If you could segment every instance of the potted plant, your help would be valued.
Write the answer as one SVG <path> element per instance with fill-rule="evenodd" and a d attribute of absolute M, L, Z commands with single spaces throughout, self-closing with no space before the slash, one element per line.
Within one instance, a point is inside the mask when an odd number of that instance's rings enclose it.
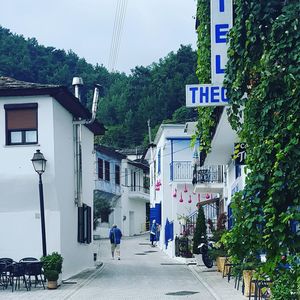
<path fill-rule="evenodd" d="M 63 257 L 57 252 L 52 252 L 54 253 L 45 256 L 41 258 L 42 264 L 43 262 L 44 275 L 48 281 L 48 289 L 56 289 L 57 287 L 57 282 L 60 272 L 61 274 L 62 268 Z"/>

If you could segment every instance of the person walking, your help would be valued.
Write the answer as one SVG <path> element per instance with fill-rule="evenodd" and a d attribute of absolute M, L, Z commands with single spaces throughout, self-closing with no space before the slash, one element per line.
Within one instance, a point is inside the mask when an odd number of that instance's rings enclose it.
<path fill-rule="evenodd" d="M 120 245 L 122 236 L 122 232 L 121 231 L 117 226 L 118 225 L 114 224 L 111 229 L 109 234 L 109 238 L 111 243 L 111 247 L 112 259 L 114 259 L 116 252 L 117 259 L 120 260 Z"/>
<path fill-rule="evenodd" d="M 154 245 L 154 241 L 158 240 L 156 239 L 157 231 L 157 227 L 156 220 L 153 220 L 152 223 L 150 231 L 150 237 L 151 245 L 152 247 L 156 246 Z"/>

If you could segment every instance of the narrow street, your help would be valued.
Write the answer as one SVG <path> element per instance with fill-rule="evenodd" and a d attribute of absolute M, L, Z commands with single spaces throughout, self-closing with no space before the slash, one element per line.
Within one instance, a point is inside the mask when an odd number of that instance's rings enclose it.
<path fill-rule="evenodd" d="M 215 299 L 199 281 L 194 276 L 188 267 L 166 257 L 159 249 L 150 247 L 149 242 L 148 235 L 139 237 L 124 239 L 121 246 L 121 260 L 112 260 L 110 256 L 110 245 L 108 240 L 101 240 L 103 259 L 103 266 L 87 284 L 73 294 L 70 299 L 170 299 L 181 299 L 186 297 L 190 299 Z"/>
<path fill-rule="evenodd" d="M 10 289 L 0 291 L 0 299 L 110 299 L 198 299 L 209 300 L 218 299 L 194 276 L 189 267 L 167 257 L 157 248 L 152 248 L 149 243 L 148 235 L 143 235 L 138 237 L 126 238 L 122 241 L 121 250 L 121 260 L 112 260 L 110 256 L 110 245 L 108 239 L 99 241 L 101 258 L 103 265 L 99 268 L 84 272 L 70 279 L 64 283 L 56 290 L 44 290 L 40 287 L 34 288 L 27 292 L 25 288 L 12 292 Z"/>

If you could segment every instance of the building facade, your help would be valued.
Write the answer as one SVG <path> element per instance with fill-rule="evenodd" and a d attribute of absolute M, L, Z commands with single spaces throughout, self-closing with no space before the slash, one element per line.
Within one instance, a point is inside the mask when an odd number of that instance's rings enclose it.
<path fill-rule="evenodd" d="M 23 82 L 0 76 L 0 138 L 1 142 L 0 153 L 0 182 L 1 196 L 0 219 L 0 232 L 2 240 L 0 247 L 0 257 L 10 257 L 17 261 L 26 256 L 41 258 L 42 254 L 41 219 L 40 210 L 38 177 L 34 170 L 31 162 L 34 152 L 38 149 L 43 153 L 47 161 L 46 169 L 42 177 L 43 181 L 47 253 L 58 251 L 63 257 L 63 278 L 67 278 L 71 275 L 93 265 L 93 261 L 91 241 L 91 224 L 93 201 L 93 167 L 94 161 L 93 146 L 94 134 L 104 134 L 104 127 L 97 122 L 80 126 L 81 137 L 80 146 L 81 170 L 75 170 L 75 161 L 74 150 L 75 146 L 74 125 L 74 120 L 91 118 L 91 114 L 86 109 L 64 86 L 45 85 Z M 76 171 L 80 176 L 80 190 L 76 190 Z M 76 196 L 80 193 L 80 199 Z"/>

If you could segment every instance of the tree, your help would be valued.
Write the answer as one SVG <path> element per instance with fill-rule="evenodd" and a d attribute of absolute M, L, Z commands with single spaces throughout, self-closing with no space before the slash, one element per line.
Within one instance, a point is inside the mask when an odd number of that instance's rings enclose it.
<path fill-rule="evenodd" d="M 194 233 L 193 242 L 193 253 L 195 254 L 199 254 L 199 250 L 198 247 L 203 240 L 207 238 L 207 229 L 205 217 L 203 207 L 201 206 L 199 206 L 198 210 L 198 214 L 196 224 L 196 228 Z"/>
<path fill-rule="evenodd" d="M 94 192 L 94 198 L 93 223 L 93 227 L 95 230 L 98 224 L 98 220 L 100 217 L 102 221 L 108 222 L 108 218 L 109 214 L 113 211 L 111 200 L 110 202 L 106 197 L 101 196 L 101 195 L 100 191 L 96 190 Z"/>

